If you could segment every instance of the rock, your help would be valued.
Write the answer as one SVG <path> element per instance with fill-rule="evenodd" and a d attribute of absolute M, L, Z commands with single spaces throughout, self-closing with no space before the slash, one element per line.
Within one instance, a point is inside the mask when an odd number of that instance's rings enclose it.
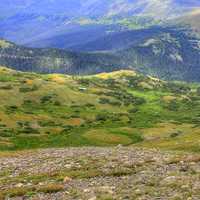
<path fill-rule="evenodd" d="M 183 172 L 187 172 L 189 170 L 189 166 L 185 165 L 183 165 L 182 167 L 181 165 L 180 171 Z"/>
<path fill-rule="evenodd" d="M 190 188 L 189 185 L 183 185 L 182 184 L 181 189 L 186 190 L 188 190 Z"/>
<path fill-rule="evenodd" d="M 23 187 L 23 184 L 21 183 L 19 183 L 14 186 L 18 187 Z"/>
<path fill-rule="evenodd" d="M 142 200 L 151 200 L 156 199 L 165 200 L 167 196 L 170 199 L 183 199 L 185 194 L 185 200 L 198 200 L 200 186 L 197 172 L 200 171 L 200 167 L 199 163 L 190 163 L 186 162 L 180 163 L 179 159 L 171 164 L 167 163 L 177 157 L 175 153 L 161 152 L 157 150 L 143 149 L 132 147 L 124 147 L 120 149 L 116 148 L 92 147 L 86 147 L 82 148 L 50 149 L 40 150 L 26 154 L 19 155 L 16 157 L 0 157 L 0 172 L 6 172 L 0 184 L 0 190 L 9 190 L 13 187 L 19 188 L 19 191 L 25 187 L 47 189 L 50 193 L 34 191 L 33 198 L 38 200 L 47 199 L 55 200 L 60 199 L 75 200 L 73 199 L 82 200 L 86 199 L 89 200 L 106 199 L 129 200 L 133 199 Z M 68 167 L 71 171 L 78 170 L 77 166 L 81 166 L 81 172 L 84 173 L 86 169 L 89 176 L 85 178 L 78 178 L 74 179 L 70 177 L 70 174 L 62 179 L 60 184 L 57 174 L 65 174 Z M 50 176 L 39 179 L 39 183 L 30 177 L 38 177 L 38 174 L 47 174 Z M 26 173 L 28 178 L 16 183 L 16 179 Z M 21 197 L 16 199 L 27 199 L 26 194 Z M 188 155 L 185 155 L 184 160 L 187 160 Z M 7 182 L 6 179 L 13 180 Z M 184 167 L 189 166 L 188 170 Z M 115 168 L 117 173 L 113 172 Z M 99 173 L 95 173 L 97 169 Z M 131 172 L 127 174 L 123 172 Z"/>
<path fill-rule="evenodd" d="M 89 200 L 96 200 L 98 198 L 95 196 L 88 199 Z"/>
<path fill-rule="evenodd" d="M 111 194 L 115 193 L 113 191 L 114 187 L 104 186 L 101 187 L 100 187 L 97 189 L 101 192 L 105 192 Z"/>
<path fill-rule="evenodd" d="M 136 189 L 135 192 L 136 195 L 141 195 L 142 193 L 143 192 L 139 189 Z"/>
<path fill-rule="evenodd" d="M 32 186 L 32 184 L 30 183 L 28 183 L 27 186 Z"/>
<path fill-rule="evenodd" d="M 88 189 L 84 189 L 84 193 L 89 193 L 91 191 Z"/>
<path fill-rule="evenodd" d="M 122 144 L 118 144 L 117 147 L 118 148 L 122 148 L 124 146 Z"/>
<path fill-rule="evenodd" d="M 177 181 L 177 178 L 174 176 L 168 176 L 170 177 L 166 177 L 166 178 L 162 180 L 161 185 L 168 185 L 172 184 Z"/>
<path fill-rule="evenodd" d="M 67 176 L 66 176 L 63 180 L 64 183 L 68 183 L 69 182 L 73 180 L 69 177 Z"/>

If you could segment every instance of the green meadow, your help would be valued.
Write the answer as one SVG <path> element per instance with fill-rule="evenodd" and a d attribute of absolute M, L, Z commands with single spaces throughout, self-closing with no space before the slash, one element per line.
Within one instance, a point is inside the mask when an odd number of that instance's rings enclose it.
<path fill-rule="evenodd" d="M 191 84 L 179 82 L 166 82 L 150 77 L 143 76 L 132 71 L 121 71 L 90 76 L 72 76 L 56 74 L 47 75 L 19 72 L 2 67 L 0 69 L 0 150 L 19 150 L 54 147 L 85 146 L 114 146 L 119 144 L 127 146 L 132 145 L 147 147 L 156 147 L 166 149 L 193 151 L 197 152 L 200 151 L 200 92 L 198 84 Z"/>

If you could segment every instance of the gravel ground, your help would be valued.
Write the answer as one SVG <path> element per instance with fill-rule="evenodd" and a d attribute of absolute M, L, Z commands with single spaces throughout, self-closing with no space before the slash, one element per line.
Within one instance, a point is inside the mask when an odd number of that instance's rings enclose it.
<path fill-rule="evenodd" d="M 56 149 L 49 149 L 25 152 L 0 157 L 0 199 L 11 199 L 20 200 L 25 199 L 40 200 L 94 200 L 98 199 L 107 200 L 178 200 L 200 200 L 200 155 L 194 154 L 187 154 L 172 152 L 163 152 L 155 149 L 153 150 L 120 146 L 113 148 L 78 148 Z"/>

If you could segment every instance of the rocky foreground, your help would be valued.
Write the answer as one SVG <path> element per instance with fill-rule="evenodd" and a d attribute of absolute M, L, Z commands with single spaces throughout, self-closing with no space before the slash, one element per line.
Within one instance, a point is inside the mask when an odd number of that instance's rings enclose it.
<path fill-rule="evenodd" d="M 188 154 L 169 152 L 161 152 L 157 150 L 152 150 L 146 149 L 118 147 L 112 148 L 94 148 L 48 149 L 10 154 L 7 153 L 0 155 L 0 199 L 12 199 L 19 200 L 23 199 L 42 200 L 94 200 L 98 199 L 103 200 L 168 200 L 200 200 L 200 155 Z"/>

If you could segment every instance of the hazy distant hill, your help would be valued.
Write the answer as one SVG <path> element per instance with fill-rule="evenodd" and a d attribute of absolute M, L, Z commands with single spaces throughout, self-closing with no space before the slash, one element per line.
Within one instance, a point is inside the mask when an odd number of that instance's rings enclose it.
<path fill-rule="evenodd" d="M 178 20 L 178 23 L 180 23 L 184 25 L 189 26 L 193 31 L 194 32 L 198 34 L 200 34 L 200 8 L 198 9 L 196 9 L 191 12 L 188 14 L 184 16 Z"/>
<path fill-rule="evenodd" d="M 2 16 L 3 20 L 0 21 L 0 35 L 10 37 L 29 46 L 42 47 L 66 48 L 71 50 L 61 50 L 48 48 L 40 49 L 27 48 L 13 44 L 12 47 L 4 48 L 0 48 L 0 64 L 12 67 L 16 69 L 25 71 L 70 73 L 71 74 L 92 74 L 106 71 L 107 72 L 120 69 L 135 69 L 145 74 L 149 74 L 164 79 L 174 79 L 192 81 L 200 81 L 200 56 L 199 17 L 200 13 L 198 7 L 200 1 L 154 1 L 150 0 L 134 1 L 123 0 L 103 1 L 96 0 L 80 1 L 72 1 L 68 3 L 60 1 L 30 1 L 25 2 L 23 5 L 18 1 L 14 4 L 8 3 L 7 8 L 10 14 L 6 16 Z M 5 8 L 5 1 L 1 1 L 1 5 L 0 10 Z M 163 15 L 158 15 L 161 10 Z M 66 12 L 69 8 L 70 12 Z"/>
<path fill-rule="evenodd" d="M 63 48 L 64 47 L 70 47 L 66 44 L 69 40 L 68 36 L 71 33 L 82 33 L 82 31 L 78 29 L 85 25 L 94 26 L 95 24 L 108 25 L 114 24 L 121 25 L 128 25 L 131 27 L 146 26 L 159 22 L 156 20 L 163 20 L 170 19 L 174 17 L 182 15 L 195 7 L 200 6 L 200 2 L 197 0 L 184 1 L 184 0 L 112 0 L 67 0 L 69 1 L 61 0 L 54 1 L 46 0 L 41 1 L 37 0 L 26 0 L 22 1 L 18 0 L 1 0 L 0 5 L 0 37 L 2 37 L 16 42 L 20 44 L 29 44 L 36 47 L 39 43 L 43 47 L 49 47 L 54 46 Z M 136 17 L 142 17 L 142 20 L 134 19 L 131 18 Z M 83 40 L 88 41 L 90 37 L 87 38 L 83 36 Z M 60 45 L 58 41 L 62 41 L 66 45 Z M 89 36 L 93 33 L 92 32 L 88 32 Z M 100 31 L 102 35 L 105 31 Z M 111 29 L 111 31 L 116 31 L 115 29 Z M 75 39 L 71 42 L 74 43 Z M 64 36 L 67 39 L 63 39 Z"/>

